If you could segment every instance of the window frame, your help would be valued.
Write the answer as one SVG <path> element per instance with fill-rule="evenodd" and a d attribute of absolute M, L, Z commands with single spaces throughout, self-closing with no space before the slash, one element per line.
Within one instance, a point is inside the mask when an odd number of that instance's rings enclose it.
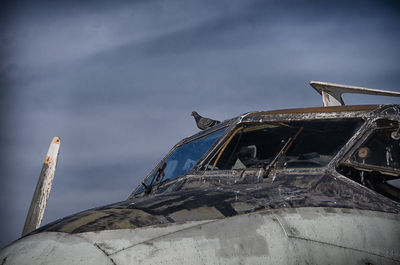
<path fill-rule="evenodd" d="M 325 117 L 317 117 L 319 118 L 303 119 L 287 119 L 267 120 L 260 122 L 238 122 L 228 130 L 226 135 L 220 145 L 218 145 L 216 149 L 211 151 L 202 163 L 200 169 L 206 174 L 219 174 L 218 172 L 247 171 L 252 171 L 256 172 L 260 170 L 260 168 L 232 169 L 211 169 L 213 166 L 213 159 L 223 153 L 225 148 L 228 146 L 234 136 L 247 126 L 252 125 L 256 126 L 271 123 L 280 123 L 310 121 L 308 122 L 317 121 L 328 121 L 326 122 L 337 120 L 359 120 L 361 121 L 359 125 L 355 130 L 353 134 L 344 144 L 340 149 L 338 149 L 327 164 L 321 167 L 276 168 L 276 170 L 287 172 L 293 172 L 318 171 L 325 170 L 332 167 L 336 168 L 339 163 L 343 160 L 344 154 L 348 153 L 349 147 L 351 149 L 354 144 L 354 137 L 361 134 L 365 129 L 367 123 L 365 117 Z"/>
<path fill-rule="evenodd" d="M 387 118 L 380 118 L 373 121 L 372 124 L 362 136 L 352 147 L 341 160 L 340 164 L 347 166 L 353 167 L 356 169 L 369 172 L 376 171 L 386 174 L 400 177 L 400 169 L 393 168 L 374 165 L 368 164 L 362 164 L 356 161 L 351 158 L 360 148 L 363 144 L 367 142 L 373 134 L 377 131 L 386 129 L 386 127 L 380 127 L 378 124 L 379 121 L 397 122 L 400 127 L 400 121 L 396 120 L 392 120 Z M 396 129 L 395 125 L 390 127 L 387 127 L 387 129 Z"/>
<path fill-rule="evenodd" d="M 131 194 L 129 198 L 143 193 L 145 191 L 137 192 L 143 187 L 142 183 L 146 183 L 157 171 L 170 156 L 179 148 L 186 145 L 217 132 L 222 130 L 222 133 L 215 141 L 210 147 L 200 158 L 196 163 L 185 175 L 189 174 L 191 171 L 196 170 L 196 167 L 207 157 L 208 153 L 212 151 L 215 146 L 218 145 L 220 140 L 224 138 L 227 133 L 229 133 L 228 130 L 229 125 L 225 125 L 223 126 L 219 126 L 213 130 L 199 135 L 186 138 L 176 144 L 163 158 L 143 180 L 135 189 Z M 181 178 L 183 175 L 170 180 L 174 181 L 177 179 Z M 161 184 L 161 182 L 157 184 Z"/>

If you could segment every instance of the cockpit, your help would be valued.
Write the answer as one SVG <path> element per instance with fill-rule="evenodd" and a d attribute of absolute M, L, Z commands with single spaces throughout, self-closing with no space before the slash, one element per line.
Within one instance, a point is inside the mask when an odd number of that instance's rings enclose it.
<path fill-rule="evenodd" d="M 260 124 L 246 124 L 240 125 L 226 141 L 220 150 L 204 167 L 205 170 L 223 170 L 238 169 L 265 168 L 270 164 L 283 148 L 289 139 L 294 139 L 294 136 L 299 132 L 296 140 L 283 156 L 282 155 L 276 163 L 276 168 L 297 168 L 320 167 L 326 166 L 337 152 L 349 139 L 360 125 L 362 121 L 358 119 L 352 119 L 348 120 L 320 120 L 298 121 L 287 121 L 271 122 Z"/>
<path fill-rule="evenodd" d="M 399 200 L 400 150 L 398 131 L 399 126 L 397 121 L 378 120 L 370 123 L 363 115 L 348 115 L 344 119 L 343 115 L 321 115 L 306 119 L 288 115 L 280 119 L 269 119 L 256 121 L 252 118 L 227 121 L 206 132 L 185 139 L 174 147 L 146 178 L 130 197 L 147 195 L 153 192 L 162 193 L 164 185 L 189 174 L 199 174 L 205 176 L 209 174 L 225 174 L 228 178 L 232 171 L 263 171 L 263 178 L 267 178 L 271 170 L 288 172 L 320 170 L 333 170 L 356 182 L 395 200 Z"/>

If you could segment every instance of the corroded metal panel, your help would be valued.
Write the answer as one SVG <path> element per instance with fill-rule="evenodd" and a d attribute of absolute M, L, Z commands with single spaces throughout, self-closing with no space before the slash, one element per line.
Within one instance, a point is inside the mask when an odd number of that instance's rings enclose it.
<path fill-rule="evenodd" d="M 133 229 L 109 230 L 71 234 L 56 232 L 46 232 L 24 237 L 0 252 L 0 259 L 5 264 L 112 264 L 119 265 L 134 264 L 279 264 L 400 264 L 400 256 L 397 248 L 400 244 L 400 218 L 398 214 L 343 208 L 319 207 L 271 209 L 221 219 L 170 224 Z"/>
<path fill-rule="evenodd" d="M 78 236 L 68 235 L 61 233 L 44 233 L 33 236 L 25 237 L 17 241 L 13 244 L 0 251 L 0 261 L 2 265 L 21 265 L 25 264 L 36 265 L 50 265 L 54 264 L 61 265 L 82 264 L 89 265 L 115 265 L 111 258 L 104 253 L 99 247 Z"/>
<path fill-rule="evenodd" d="M 400 213 L 400 204 L 395 202 L 360 185 L 354 185 L 350 182 L 329 173 L 317 172 L 313 174 L 291 174 L 287 172 L 273 172 L 275 177 L 260 180 L 257 176 L 257 172 L 252 173 L 220 176 L 192 175 L 169 184 L 165 188 L 172 191 L 148 196 L 138 197 L 118 203 L 89 210 L 64 218 L 49 224 L 33 232 L 36 233 L 46 231 L 77 233 L 115 229 L 130 229 L 158 225 L 215 219 L 221 219 L 232 216 L 268 209 L 308 207 L 320 207 L 349 208 L 394 213 Z"/>
<path fill-rule="evenodd" d="M 376 213 L 368 211 L 356 211 L 348 209 L 339 209 L 332 211 L 328 208 L 299 208 L 293 209 L 269 210 L 210 222 L 153 239 L 116 252 L 110 255 L 117 264 L 123 264 L 130 260 L 142 264 L 369 264 L 399 264 L 400 258 L 395 247 L 399 245 L 400 228 L 398 215 Z M 383 227 L 392 233 L 387 238 L 383 238 L 378 228 Z M 281 223 L 288 220 L 296 220 L 293 226 L 289 228 Z M 314 233 L 315 237 L 311 238 L 302 237 L 302 232 Z M 379 224 L 376 230 L 368 227 Z M 289 234 L 288 230 L 292 233 L 297 233 L 296 237 Z M 300 232 L 296 231 L 296 227 L 304 229 Z M 345 240 L 344 244 L 334 244 Z M 359 221 L 350 222 L 355 219 Z"/>
<path fill-rule="evenodd" d="M 355 112 L 366 111 L 371 111 L 376 109 L 380 106 L 378 105 L 354 105 L 350 106 L 340 106 L 318 107 L 303 108 L 291 109 L 275 110 L 269 111 L 253 112 L 248 116 L 269 115 L 285 114 L 314 113 L 323 113 L 342 112 L 357 111 Z"/>

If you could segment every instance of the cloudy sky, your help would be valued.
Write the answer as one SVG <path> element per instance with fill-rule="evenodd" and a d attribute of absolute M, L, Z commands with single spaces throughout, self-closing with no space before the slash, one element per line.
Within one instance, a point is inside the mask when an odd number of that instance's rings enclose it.
<path fill-rule="evenodd" d="M 19 237 L 48 146 L 53 136 L 61 137 L 61 152 L 53 186 L 43 224 L 81 210 L 125 199 L 166 152 L 180 139 L 198 132 L 190 114 L 193 109 L 204 115 L 222 120 L 250 111 L 297 107 L 321 106 L 321 99 L 308 84 L 310 79 L 400 91 L 400 8 L 396 1 L 329 1 L 215 0 L 196 1 L 160 0 L 114 1 L 36 1 L 2 2 L 0 9 L 0 103 L 1 182 L 0 191 L 3 208 L 0 217 L 0 248 Z M 359 97 L 347 96 L 352 104 L 377 103 L 400 103 L 396 98 Z"/>

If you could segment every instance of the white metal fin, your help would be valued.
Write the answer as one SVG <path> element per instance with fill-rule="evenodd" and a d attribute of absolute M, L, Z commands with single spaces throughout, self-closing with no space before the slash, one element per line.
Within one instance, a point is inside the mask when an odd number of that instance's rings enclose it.
<path fill-rule="evenodd" d="M 342 94 L 347 93 L 376 95 L 385 96 L 400 97 L 400 92 L 389 91 L 385 90 L 372 89 L 368 88 L 353 86 L 344 85 L 332 83 L 323 82 L 315 81 L 311 81 L 310 84 L 318 93 L 322 95 L 323 105 L 326 106 L 338 106 L 345 105 L 342 98 Z"/>
<path fill-rule="evenodd" d="M 49 147 L 37 184 L 31 203 L 25 223 L 23 230 L 22 235 L 29 233 L 39 227 L 41 223 L 47 203 L 54 177 L 54 175 L 57 163 L 60 145 L 60 137 L 54 137 Z"/>

